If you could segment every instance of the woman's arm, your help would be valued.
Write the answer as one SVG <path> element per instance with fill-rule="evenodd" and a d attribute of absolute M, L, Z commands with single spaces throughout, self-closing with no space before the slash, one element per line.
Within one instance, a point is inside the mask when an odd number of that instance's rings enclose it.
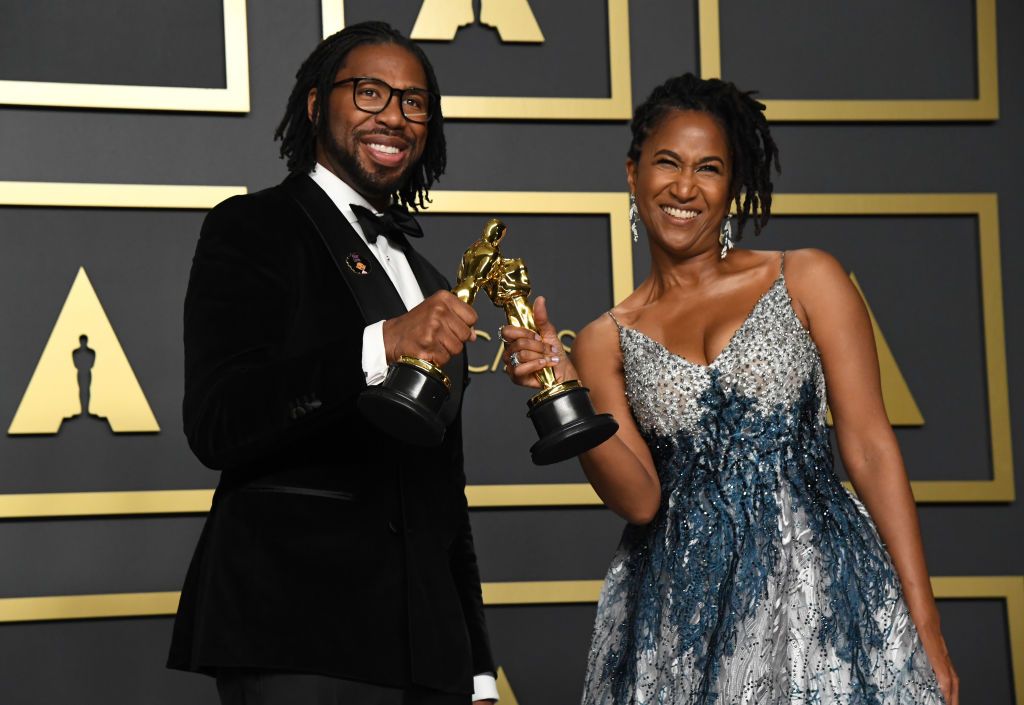
<path fill-rule="evenodd" d="M 832 256 L 817 250 L 800 250 L 787 255 L 787 280 L 798 313 L 804 320 L 821 355 L 840 456 L 857 493 L 873 519 L 896 567 L 909 610 L 948 703 L 958 703 L 958 681 L 940 631 L 940 622 L 927 571 L 916 507 L 899 448 L 882 401 L 879 368 L 872 327 L 863 301 L 845 271 Z"/>
<path fill-rule="evenodd" d="M 555 327 L 549 321 L 544 297 L 538 297 L 533 306 L 540 339 L 531 331 L 506 325 L 502 330 L 503 337 L 510 342 L 506 345 L 505 360 L 510 376 L 519 385 L 536 388 L 540 386 L 533 374 L 545 367 L 554 367 L 558 381 L 577 378 L 588 387 L 595 409 L 600 413 L 611 413 L 620 426 L 617 433 L 606 442 L 579 456 L 584 472 L 597 493 L 608 507 L 631 523 L 646 524 L 653 519 L 660 505 L 660 483 L 648 448 L 635 424 L 626 399 L 621 355 L 616 327 L 609 317 L 603 316 L 580 331 L 575 342 L 571 360 L 565 355 Z M 508 365 L 509 356 L 516 352 L 521 364 L 514 368 Z"/>

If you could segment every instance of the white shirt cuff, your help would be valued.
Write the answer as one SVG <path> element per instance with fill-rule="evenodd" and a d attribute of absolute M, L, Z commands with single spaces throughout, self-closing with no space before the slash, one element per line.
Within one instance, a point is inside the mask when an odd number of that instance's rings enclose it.
<path fill-rule="evenodd" d="M 499 699 L 495 677 L 489 674 L 474 675 L 474 692 L 472 698 L 474 702 L 480 700 L 489 700 L 498 701 Z"/>
<path fill-rule="evenodd" d="M 383 320 L 364 327 L 361 360 L 367 386 L 379 385 L 385 378 L 388 367 L 383 338 Z"/>

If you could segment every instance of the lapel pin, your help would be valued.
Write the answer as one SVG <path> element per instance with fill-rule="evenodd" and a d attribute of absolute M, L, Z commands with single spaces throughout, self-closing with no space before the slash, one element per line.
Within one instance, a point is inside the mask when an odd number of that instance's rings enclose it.
<path fill-rule="evenodd" d="M 361 258 L 358 253 L 353 252 L 348 255 L 345 261 L 350 270 L 359 275 L 365 275 L 369 273 L 369 267 Z"/>

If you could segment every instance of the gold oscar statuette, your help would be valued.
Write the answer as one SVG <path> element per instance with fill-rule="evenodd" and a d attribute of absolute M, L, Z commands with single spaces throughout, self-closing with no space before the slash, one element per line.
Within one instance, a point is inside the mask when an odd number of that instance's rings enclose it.
<path fill-rule="evenodd" d="M 573 457 L 602 443 L 617 431 L 619 425 L 610 414 L 596 414 L 587 389 L 577 380 L 558 381 L 552 368 L 545 368 L 535 374 L 543 389 L 528 400 L 528 413 L 540 438 L 530 449 L 533 460 L 538 465 L 550 464 Z M 518 259 L 501 259 L 496 275 L 483 288 L 495 305 L 504 309 L 507 320 L 510 325 L 538 332 L 529 298 L 531 286 L 525 261 Z"/>
<path fill-rule="evenodd" d="M 450 395 L 451 383 L 445 372 L 431 361 L 402 355 L 389 369 L 383 384 L 368 388 L 359 398 L 359 409 L 366 418 L 380 428 L 414 445 L 431 446 L 443 442 L 445 426 L 438 414 Z M 601 443 L 614 434 L 618 426 L 610 414 L 595 414 L 588 392 L 576 379 L 559 383 L 551 369 L 546 368 L 536 375 L 543 389 L 528 401 L 528 414 L 541 438 L 530 448 L 534 462 L 543 465 L 570 458 Z M 452 293 L 471 306 L 482 289 L 496 306 L 504 309 L 509 324 L 538 331 L 528 299 L 531 289 L 527 268 L 523 260 L 503 258 L 499 246 L 507 231 L 506 225 L 496 218 L 486 223 L 481 236 L 464 253 Z"/>
<path fill-rule="evenodd" d="M 444 440 L 445 424 L 439 416 L 451 392 L 451 381 L 445 372 L 431 361 L 404 355 L 390 365 L 384 383 L 367 388 L 358 398 L 358 407 L 363 416 L 380 429 L 413 445 L 426 446 L 437 446 Z M 507 230 L 505 224 L 495 218 L 486 224 L 481 236 L 464 253 L 452 293 L 464 302 L 472 305 L 479 290 L 497 274 L 495 267 L 502 260 L 499 245 Z"/>

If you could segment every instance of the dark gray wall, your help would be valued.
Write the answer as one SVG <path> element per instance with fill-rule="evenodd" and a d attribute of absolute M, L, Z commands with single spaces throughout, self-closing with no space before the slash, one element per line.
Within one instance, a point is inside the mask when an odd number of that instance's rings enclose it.
<path fill-rule="evenodd" d="M 158 435 L 114 437 L 102 424 L 70 424 L 57 437 L 0 437 L 0 493 L 212 487 L 216 478 L 190 456 L 180 431 L 181 300 L 202 213 L 0 207 L 0 300 L 4 300 L 0 354 L 0 424 L 10 423 L 78 266 L 86 267 L 163 430 Z M 987 479 L 990 472 L 975 221 L 970 218 L 898 218 L 782 217 L 753 246 L 776 249 L 813 245 L 830 250 L 856 272 L 928 424 L 898 432 L 914 479 Z M 276 183 L 285 174 L 271 137 L 298 65 L 320 37 L 319 1 L 248 3 L 251 112 L 240 115 L 0 107 L 0 180 L 176 184 L 239 184 L 254 190 Z M 722 1 L 723 74 L 745 88 L 760 88 L 768 98 L 960 98 L 975 94 L 973 8 L 970 0 L 835 3 Z M 1013 384 L 1024 343 L 1019 307 L 1024 301 L 1020 158 L 1024 151 L 1024 55 L 1015 30 L 1024 25 L 1024 6 L 1005 0 L 998 4 L 1001 119 L 992 123 L 780 124 L 773 128 L 782 153 L 781 193 L 993 192 L 999 194 L 1011 418 L 1024 416 L 1024 392 Z M 0 0 L 0 79 L 211 86 L 223 85 L 223 23 L 217 2 L 140 3 Z M 1 703 L 214 703 L 212 682 L 162 669 L 171 620 L 150 618 L 0 625 L 0 699 Z M 202 522 L 201 516 L 0 520 L 0 597 L 177 590 Z M 447 123 L 450 167 L 441 187 L 472 190 L 623 191 L 627 122 L 531 122 L 460 120 Z M 600 97 L 608 92 L 605 2 L 598 0 L 543 2 L 531 3 L 549 41 L 544 47 L 502 46 L 488 29 L 468 27 L 453 45 L 427 45 L 447 93 Z M 485 581 L 587 579 L 602 578 L 623 523 L 603 509 L 475 510 L 473 520 Z M 528 259 L 538 292 L 550 295 L 561 327 L 578 329 L 612 304 L 607 219 L 575 216 L 515 216 L 508 250 Z M 490 607 L 489 616 L 497 654 L 522 705 L 567 704 L 578 698 L 594 606 Z M 933 575 L 1024 575 L 1024 556 L 1018 546 L 1024 515 L 1020 504 L 920 506 L 927 553 Z M 583 482 L 573 463 L 542 470 L 529 465 L 524 391 L 510 387 L 500 374 L 481 374 L 469 392 L 470 483 Z M 942 601 L 947 641 L 964 682 L 962 703 L 1013 703 L 1005 609 L 1001 601 Z M 697 69 L 696 0 L 642 1 L 630 6 L 631 66 L 634 104 L 667 75 Z M 424 215 L 427 253 L 444 269 L 453 269 L 464 246 L 479 233 L 480 216 Z M 348 21 L 380 16 L 409 32 L 419 3 L 348 0 Z M 494 348 L 484 345 L 470 352 L 476 365 L 489 360 Z M 498 312 L 481 308 L 482 328 L 493 332 Z M 648 259 L 642 242 L 635 248 L 637 282 Z M 509 430 L 500 443 L 488 431 L 496 426 Z M 1024 449 L 1024 434 L 1014 425 L 1015 446 Z"/>

